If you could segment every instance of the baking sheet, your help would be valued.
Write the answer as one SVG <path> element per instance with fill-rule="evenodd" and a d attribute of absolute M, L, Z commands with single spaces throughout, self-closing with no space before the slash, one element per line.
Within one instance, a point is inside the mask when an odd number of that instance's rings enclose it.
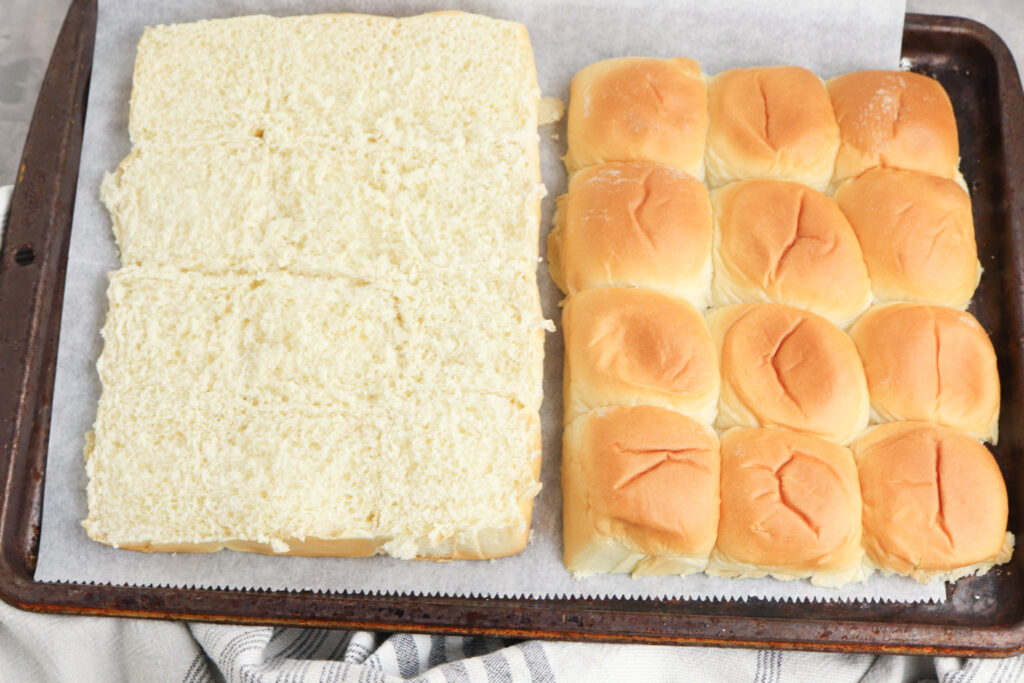
<path fill-rule="evenodd" d="M 802 64 L 825 77 L 859 68 L 897 68 L 902 37 L 903 3 L 881 0 L 854 3 L 805 1 L 780 3 L 686 1 L 656 5 L 651 2 L 518 2 L 514 0 L 311 2 L 276 0 L 213 3 L 190 0 L 174 3 L 101 0 L 95 56 L 68 267 L 53 409 L 36 580 L 167 586 L 290 589 L 471 596 L 546 597 L 685 597 L 925 601 L 945 598 L 944 584 L 924 586 L 900 577 L 873 577 L 870 582 L 837 590 L 815 589 L 803 581 L 781 582 L 768 579 L 731 581 L 703 576 L 632 579 L 626 576 L 603 576 L 574 581 L 561 564 L 559 467 L 562 344 L 560 334 L 549 335 L 546 346 L 543 491 L 537 499 L 530 547 L 518 556 L 487 562 L 403 562 L 384 557 L 357 559 L 274 557 L 225 552 L 210 555 L 144 554 L 115 550 L 89 540 L 79 524 L 86 514 L 83 436 L 93 423 L 100 387 L 94 367 L 101 350 L 99 333 L 106 311 L 106 272 L 119 267 L 108 217 L 97 198 L 100 179 L 128 153 L 127 114 L 135 46 L 144 26 L 263 12 L 278 15 L 332 11 L 355 11 L 403 16 L 441 9 L 463 9 L 526 23 L 532 38 L 543 94 L 567 100 L 570 77 L 580 68 L 599 59 L 621 55 L 690 56 L 701 60 L 709 73 L 732 67 L 778 63 Z M 541 128 L 542 168 L 549 195 L 544 204 L 541 238 L 549 229 L 554 197 L 565 191 L 565 174 L 558 157 L 564 152 L 564 135 L 553 137 L 559 126 Z M 559 295 L 542 266 L 538 274 L 546 316 L 557 320 Z"/>

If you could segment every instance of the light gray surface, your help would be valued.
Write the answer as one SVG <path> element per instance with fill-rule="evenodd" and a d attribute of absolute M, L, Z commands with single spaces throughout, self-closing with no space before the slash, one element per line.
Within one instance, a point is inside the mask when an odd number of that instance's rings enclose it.
<path fill-rule="evenodd" d="M 55 40 L 70 0 L 0 0 L 0 185 L 13 183 L 38 92 Z"/>

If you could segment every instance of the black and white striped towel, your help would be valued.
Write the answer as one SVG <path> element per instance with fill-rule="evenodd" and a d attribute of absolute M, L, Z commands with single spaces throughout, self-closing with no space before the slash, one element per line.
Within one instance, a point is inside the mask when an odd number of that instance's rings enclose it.
<path fill-rule="evenodd" d="M 179 623 L 106 618 L 41 615 L 20 611 L 0 601 L 0 681 L 32 682 L 72 681 L 76 683 L 136 681 L 259 683 L 381 683 L 405 680 L 445 683 L 656 681 L 734 681 L 762 683 L 865 681 L 871 683 L 935 680 L 944 683 L 1010 683 L 1024 680 L 1024 657 L 982 660 L 832 654 L 690 647 L 588 644 L 419 635 Z"/>
<path fill-rule="evenodd" d="M 221 680 L 232 682 L 273 682 L 296 681 L 379 683 L 408 680 L 436 683 L 622 681 L 747 681 L 757 683 L 869 681 L 873 682 L 938 680 L 944 683 L 1016 682 L 1024 680 L 1024 658 L 985 660 L 935 659 L 889 656 L 853 655 L 689 647 L 589 644 L 416 635 L 336 631 L 190 625 L 191 632 L 201 646 L 184 680 L 191 683 Z"/>

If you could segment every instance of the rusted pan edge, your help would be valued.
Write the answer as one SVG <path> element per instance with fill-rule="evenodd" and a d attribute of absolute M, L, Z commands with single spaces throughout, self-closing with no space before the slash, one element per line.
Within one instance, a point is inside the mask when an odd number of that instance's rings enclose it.
<path fill-rule="evenodd" d="M 0 251 L 0 474 L 2 485 L 0 507 L 0 596 L 16 602 L 43 597 L 24 583 L 34 569 L 55 361 L 71 222 L 76 191 L 89 79 L 91 71 L 97 14 L 97 0 L 74 0 L 68 11 L 44 79 L 30 126 L 12 197 L 9 218 Z"/>

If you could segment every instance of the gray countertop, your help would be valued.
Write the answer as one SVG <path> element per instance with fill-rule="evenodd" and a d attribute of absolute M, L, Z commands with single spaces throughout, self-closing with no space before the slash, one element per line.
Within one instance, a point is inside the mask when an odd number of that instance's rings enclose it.
<path fill-rule="evenodd" d="M 70 0 L 0 0 L 0 185 L 13 183 L 36 98 L 52 48 Z M 991 27 L 1004 39 L 1019 62 L 1024 61 L 1024 0 L 907 0 L 907 12 L 967 16 Z"/>
<path fill-rule="evenodd" d="M 40 85 L 54 44 L 70 0 L 0 0 L 0 185 L 13 183 Z"/>

